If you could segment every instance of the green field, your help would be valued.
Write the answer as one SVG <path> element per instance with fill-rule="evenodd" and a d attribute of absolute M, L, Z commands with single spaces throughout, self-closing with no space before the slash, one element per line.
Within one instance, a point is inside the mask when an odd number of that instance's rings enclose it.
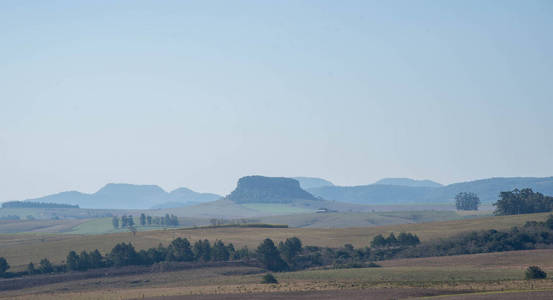
<path fill-rule="evenodd" d="M 279 215 L 295 214 L 302 213 L 311 213 L 315 210 L 289 205 L 284 204 L 262 203 L 250 203 L 248 204 L 241 204 L 242 207 L 253 210 L 257 211 L 260 213 L 272 215 L 278 214 Z"/>

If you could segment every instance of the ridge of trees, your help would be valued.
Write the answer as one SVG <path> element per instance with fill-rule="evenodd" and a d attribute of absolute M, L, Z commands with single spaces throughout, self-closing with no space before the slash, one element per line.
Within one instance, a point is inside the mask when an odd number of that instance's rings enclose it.
<path fill-rule="evenodd" d="M 475 193 L 469 192 L 460 192 L 455 196 L 456 206 L 457 210 L 478 210 L 478 206 L 480 205 L 480 199 Z"/>
<path fill-rule="evenodd" d="M 138 218 L 138 222 L 140 226 L 171 226 L 175 227 L 179 225 L 178 217 L 172 214 L 171 215 L 167 214 L 164 216 L 155 216 L 145 215 L 143 212 Z M 125 228 L 129 228 L 135 225 L 134 217 L 131 215 L 124 215 L 120 217 L 114 216 L 112 219 L 112 224 L 114 229 Z"/>
<path fill-rule="evenodd" d="M 8 201 L 10 202 L 6 202 L 2 203 L 2 208 L 79 208 L 79 205 L 64 204 L 56 203 L 39 202 L 21 201 Z"/>

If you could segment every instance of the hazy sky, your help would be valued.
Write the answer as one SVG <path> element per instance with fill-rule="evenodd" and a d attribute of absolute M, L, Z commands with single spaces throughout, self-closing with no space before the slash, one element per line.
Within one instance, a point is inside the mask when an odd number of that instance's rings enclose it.
<path fill-rule="evenodd" d="M 0 1 L 0 201 L 28 198 L 66 190 L 94 192 L 108 182 L 156 184 L 168 190 L 183 186 L 202 192 L 230 193 L 240 176 L 255 174 L 271 176 L 320 176 L 341 185 L 369 184 L 383 177 L 410 177 L 447 183 L 496 176 L 553 176 L 553 1 L 113 1 L 14 1 Z"/>

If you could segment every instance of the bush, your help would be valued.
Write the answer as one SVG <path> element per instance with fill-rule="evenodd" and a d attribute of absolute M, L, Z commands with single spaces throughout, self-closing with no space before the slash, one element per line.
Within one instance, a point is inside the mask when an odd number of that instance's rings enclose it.
<path fill-rule="evenodd" d="M 0 275 L 5 273 L 10 267 L 7 261 L 4 257 L 0 257 Z"/>
<path fill-rule="evenodd" d="M 544 279 L 547 277 L 547 273 L 543 271 L 540 267 L 536 266 L 531 266 L 527 268 L 525 272 L 525 278 L 528 279 Z"/>
<path fill-rule="evenodd" d="M 266 284 L 276 284 L 278 283 L 277 279 L 270 273 L 266 273 L 262 278 L 262 279 L 261 283 Z"/>

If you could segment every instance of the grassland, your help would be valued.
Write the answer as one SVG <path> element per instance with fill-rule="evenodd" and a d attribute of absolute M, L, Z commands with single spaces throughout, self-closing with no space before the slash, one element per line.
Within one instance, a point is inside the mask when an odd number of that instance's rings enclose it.
<path fill-rule="evenodd" d="M 260 217 L 243 218 L 239 221 L 245 220 L 250 223 L 286 224 L 292 227 L 321 228 L 337 228 L 377 226 L 451 220 L 483 216 L 482 212 L 464 212 L 437 210 L 421 211 L 364 212 L 349 212 L 313 213 L 312 209 L 281 204 L 244 204 L 243 209 L 255 211 L 254 215 L 265 215 Z M 72 218 L 57 220 L 46 219 L 28 220 L 0 220 L 0 233 L 38 232 L 53 233 L 60 232 L 78 234 L 98 234 L 124 232 L 129 231 L 125 229 L 113 229 L 111 217 L 89 218 Z M 179 217 L 180 227 L 189 227 L 209 225 L 209 218 L 185 217 Z M 135 215 L 135 223 L 138 223 L 137 215 L 144 213 L 151 215 L 164 215 L 160 209 L 152 211 L 130 211 L 124 213 L 131 213 Z M 142 226 L 135 226 L 138 231 L 159 230 L 161 226 Z M 230 219 L 225 217 L 226 221 Z"/>
<path fill-rule="evenodd" d="M 129 232 L 125 232 L 99 235 L 77 235 L 73 234 L 57 235 L 33 234 L 0 234 L 0 255 L 6 258 L 15 270 L 22 269 L 31 261 L 36 262 L 45 257 L 49 258 L 53 263 L 61 263 L 70 250 L 80 251 L 98 249 L 103 253 L 109 252 L 114 245 L 120 242 L 131 242 L 139 249 L 154 247 L 160 243 L 167 244 L 177 237 L 184 237 L 194 241 L 199 239 L 222 240 L 226 242 L 231 242 L 237 247 L 247 246 L 253 249 L 264 239 L 268 237 L 278 241 L 294 236 L 298 237 L 307 245 L 338 247 L 350 242 L 356 247 L 363 247 L 368 245 L 370 240 L 377 234 L 387 234 L 391 232 L 411 232 L 417 234 L 423 241 L 432 239 L 449 237 L 461 232 L 484 229 L 506 229 L 517 225 L 521 225 L 530 220 L 544 221 L 548 213 L 511 216 L 491 217 L 437 222 L 370 227 L 325 229 L 321 228 L 211 228 L 185 229 L 171 229 L 139 232 L 134 235 Z"/>
<path fill-rule="evenodd" d="M 280 284 L 272 285 L 259 284 L 261 270 L 254 267 L 217 267 L 162 273 L 144 273 L 125 276 L 88 279 L 51 284 L 20 290 L 3 292 L 0 298 L 17 299 L 123 299 L 149 297 L 157 297 L 174 295 L 239 294 L 246 295 L 254 293 L 284 293 L 297 292 L 365 290 L 370 294 L 377 289 L 385 288 L 389 291 L 402 291 L 422 288 L 427 291 L 442 291 L 436 295 L 473 292 L 510 291 L 553 290 L 553 280 L 533 281 L 522 280 L 527 263 L 537 264 L 545 267 L 547 271 L 553 270 L 553 250 L 532 250 L 527 251 L 496 253 L 406 260 L 390 261 L 391 265 L 383 264 L 382 268 L 313 270 L 279 273 L 275 274 Z M 443 265 L 445 259 L 450 261 Z M 480 265 L 483 260 L 486 264 Z M 340 296 L 339 292 L 334 296 Z"/>

